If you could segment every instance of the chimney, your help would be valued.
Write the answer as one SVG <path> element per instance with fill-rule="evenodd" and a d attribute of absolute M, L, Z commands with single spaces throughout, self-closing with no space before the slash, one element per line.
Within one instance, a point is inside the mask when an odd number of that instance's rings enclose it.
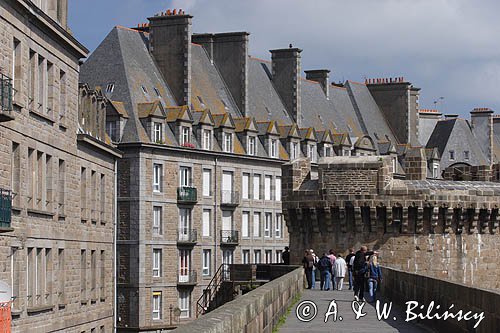
<path fill-rule="evenodd" d="M 249 33 L 245 32 L 231 32 L 227 33 L 193 35 L 193 42 L 202 45 L 207 52 L 212 61 L 217 67 L 240 110 L 243 116 L 248 116 L 248 53 Z"/>
<path fill-rule="evenodd" d="M 284 103 L 287 109 L 292 115 L 294 120 L 300 128 L 301 126 L 301 103 L 300 99 L 301 87 L 301 80 L 300 76 L 301 70 L 301 54 L 302 50 L 297 48 L 293 48 L 284 49 L 270 50 L 272 57 L 272 80 L 277 91 Z"/>
<path fill-rule="evenodd" d="M 321 87 L 322 87 L 324 92 L 327 99 L 329 99 L 329 76 L 330 70 L 324 69 L 320 69 L 322 70 L 309 70 L 305 71 L 306 75 L 306 79 L 320 83 Z"/>
<path fill-rule="evenodd" d="M 493 115 L 494 111 L 489 108 L 476 108 L 471 112 L 471 124 L 472 132 L 486 156 L 491 165 L 492 162 L 493 154 Z"/>
<path fill-rule="evenodd" d="M 150 51 L 179 105 L 190 105 L 191 101 L 191 36 L 192 16 L 186 15 L 184 11 L 180 10 L 176 10 L 172 11 L 168 11 L 149 18 L 150 24 Z"/>

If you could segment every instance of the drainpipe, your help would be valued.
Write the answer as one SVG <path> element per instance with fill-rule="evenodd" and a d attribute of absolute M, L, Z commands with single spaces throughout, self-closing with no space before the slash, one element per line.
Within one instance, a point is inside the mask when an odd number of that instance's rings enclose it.
<path fill-rule="evenodd" d="M 217 217 L 217 212 L 218 214 L 217 207 L 218 202 L 217 199 L 217 193 L 218 195 L 217 188 L 218 190 L 217 183 L 217 173 L 218 159 L 216 156 L 214 159 L 215 164 L 214 181 L 214 211 L 214 274 L 217 269 Z"/>
<path fill-rule="evenodd" d="M 113 302 L 114 306 L 114 318 L 113 322 L 114 328 L 114 333 L 116 333 L 117 329 L 117 270 L 117 213 L 117 171 L 117 159 L 115 159 L 114 176 L 114 208 L 113 229 L 114 227 L 113 234 L 113 272 L 114 280 L 113 284 L 114 292 Z"/>

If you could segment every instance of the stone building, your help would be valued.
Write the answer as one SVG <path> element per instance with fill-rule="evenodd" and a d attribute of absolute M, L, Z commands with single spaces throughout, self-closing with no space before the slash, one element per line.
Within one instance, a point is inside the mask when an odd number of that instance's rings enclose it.
<path fill-rule="evenodd" d="M 412 151 L 408 158 L 406 171 L 407 179 L 395 179 L 390 158 L 377 156 L 324 158 L 319 161 L 319 179 L 311 179 L 311 166 L 309 161 L 304 159 L 285 165 L 283 169 L 283 211 L 290 235 L 290 242 L 293 246 L 291 256 L 292 263 L 300 263 L 303 249 L 312 248 L 322 251 L 332 247 L 341 253 L 352 247 L 357 248 L 363 245 L 380 252 L 381 261 L 385 266 L 476 287 L 496 290 L 500 288 L 498 266 L 489 254 L 499 252 L 498 237 L 500 230 L 498 165 L 488 169 L 468 170 L 468 181 L 456 181 L 427 179 L 426 155 L 424 149 L 420 148 Z"/>
<path fill-rule="evenodd" d="M 12 293 L 12 332 L 109 332 L 113 331 L 114 275 L 114 229 L 115 163 L 120 154 L 112 145 L 104 130 L 106 102 L 100 93 L 78 85 L 79 59 L 87 56 L 87 51 L 69 32 L 67 24 L 67 0 L 49 1 L 6 0 L 0 3 L 0 88 L 0 176 L 1 268 L 0 279 L 9 290 L 1 290 L 3 295 Z"/>

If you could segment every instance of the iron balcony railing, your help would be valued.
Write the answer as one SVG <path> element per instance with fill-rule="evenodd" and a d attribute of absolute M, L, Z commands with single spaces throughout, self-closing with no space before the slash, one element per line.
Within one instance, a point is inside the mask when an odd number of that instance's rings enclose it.
<path fill-rule="evenodd" d="M 12 201 L 12 192 L 8 190 L 0 189 L 0 228 L 10 228 L 11 226 L 11 221 Z"/>
<path fill-rule="evenodd" d="M 197 201 L 197 188 L 193 187 L 183 186 L 177 189 L 177 199 L 179 203 L 196 203 Z"/>
<path fill-rule="evenodd" d="M 235 191 L 223 190 L 221 194 L 221 205 L 230 206 L 238 206 L 240 202 L 240 197 L 239 192 Z"/>
<path fill-rule="evenodd" d="M 221 244 L 224 245 L 237 245 L 239 242 L 239 235 L 238 231 L 234 230 L 221 230 Z"/>
<path fill-rule="evenodd" d="M 177 241 L 178 243 L 193 244 L 197 242 L 197 230 L 193 229 L 184 228 L 180 228 L 178 231 L 178 236 Z"/>
<path fill-rule="evenodd" d="M 178 284 L 183 285 L 192 285 L 197 284 L 197 271 L 193 270 L 187 270 L 181 269 L 178 274 Z"/>

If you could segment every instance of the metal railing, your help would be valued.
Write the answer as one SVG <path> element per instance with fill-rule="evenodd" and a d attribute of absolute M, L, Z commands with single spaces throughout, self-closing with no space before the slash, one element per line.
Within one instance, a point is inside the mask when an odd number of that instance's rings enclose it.
<path fill-rule="evenodd" d="M 197 201 L 197 188 L 193 187 L 190 187 L 184 186 L 182 187 L 178 187 L 177 192 L 177 198 L 178 202 L 183 203 L 196 203 Z"/>
<path fill-rule="evenodd" d="M 221 205 L 230 206 L 238 206 L 240 202 L 240 196 L 238 191 L 234 191 L 224 190 L 221 193 Z"/>
<path fill-rule="evenodd" d="M 1 109 L 0 111 L 12 111 L 13 109 L 12 96 L 13 98 L 13 88 L 12 79 L 0 73 L 0 105 Z"/>
<path fill-rule="evenodd" d="M 229 273 L 229 264 L 222 264 L 218 269 L 211 280 L 208 285 L 203 291 L 202 296 L 198 299 L 197 303 L 197 307 L 196 316 L 198 317 L 206 313 L 231 300 L 230 295 L 225 293 L 221 293 L 221 288 L 224 281 L 227 281 Z"/>
<path fill-rule="evenodd" d="M 177 242 L 180 243 L 193 243 L 193 244 L 197 242 L 197 230 L 193 229 L 184 228 L 180 228 L 177 233 L 178 237 L 177 238 Z"/>
<path fill-rule="evenodd" d="M 0 189 L 0 227 L 3 228 L 9 228 L 11 227 L 11 223 L 12 201 L 12 192 L 9 190 Z"/>
<path fill-rule="evenodd" d="M 180 269 L 182 270 L 178 273 L 178 284 L 192 285 L 197 283 L 197 271 L 191 270 L 184 270 Z"/>
<path fill-rule="evenodd" d="M 220 236 L 221 244 L 230 245 L 237 245 L 239 242 L 239 232 L 235 230 L 221 230 L 220 232 Z"/>

